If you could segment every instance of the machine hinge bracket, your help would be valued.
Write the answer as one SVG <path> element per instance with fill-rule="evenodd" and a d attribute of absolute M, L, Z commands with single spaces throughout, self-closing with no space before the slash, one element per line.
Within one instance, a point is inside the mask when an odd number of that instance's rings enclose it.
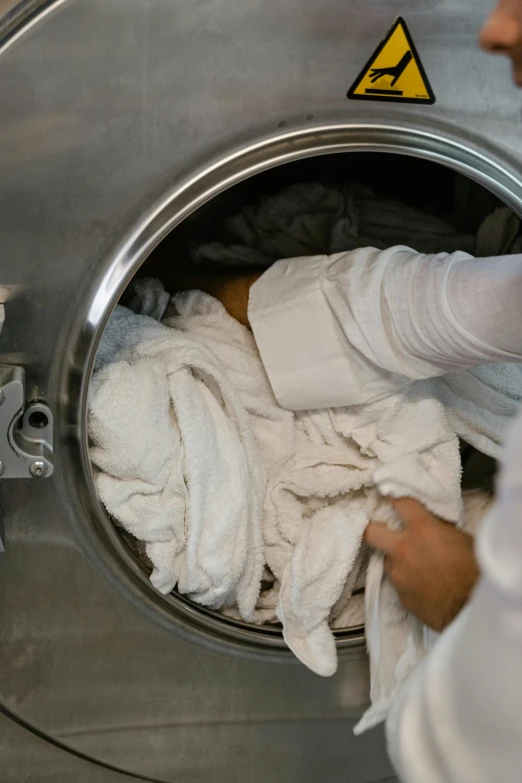
<path fill-rule="evenodd" d="M 50 410 L 44 403 L 36 402 L 25 408 L 25 373 L 23 368 L 19 366 L 0 365 L 0 478 L 47 478 L 53 474 L 53 418 Z"/>

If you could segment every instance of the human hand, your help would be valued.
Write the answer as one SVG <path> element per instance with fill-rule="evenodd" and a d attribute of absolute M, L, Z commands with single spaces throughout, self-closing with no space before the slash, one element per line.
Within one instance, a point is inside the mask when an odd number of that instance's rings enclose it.
<path fill-rule="evenodd" d="M 230 315 L 244 325 L 248 327 L 248 306 L 250 287 L 260 276 L 261 272 L 221 272 L 210 274 L 201 274 L 185 273 L 181 270 L 175 270 L 170 276 L 167 282 L 172 293 L 182 291 L 197 289 L 209 294 L 219 300 Z"/>
<path fill-rule="evenodd" d="M 384 567 L 397 591 L 403 606 L 431 628 L 440 632 L 452 621 L 467 602 L 479 576 L 479 571 L 474 552 L 472 537 L 457 529 L 454 525 L 440 520 L 429 512 L 418 502 L 409 498 L 391 501 L 393 506 L 406 527 L 401 531 L 392 530 L 382 523 L 374 522 L 368 525 L 364 537 L 368 544 L 385 554 Z"/>
<path fill-rule="evenodd" d="M 480 43 L 483 49 L 493 54 L 501 54 L 509 56 L 512 62 L 514 80 L 518 87 L 522 86 L 522 3 L 518 0 L 498 0 L 497 4 L 484 25 L 480 34 Z"/>
<path fill-rule="evenodd" d="M 248 314 L 248 305 L 250 288 L 256 280 L 260 277 L 260 273 L 245 272 L 245 273 L 235 273 L 231 275 L 217 275 L 206 279 L 202 279 L 199 288 L 205 292 L 210 294 L 220 301 L 230 315 L 244 325 L 249 327 Z"/>

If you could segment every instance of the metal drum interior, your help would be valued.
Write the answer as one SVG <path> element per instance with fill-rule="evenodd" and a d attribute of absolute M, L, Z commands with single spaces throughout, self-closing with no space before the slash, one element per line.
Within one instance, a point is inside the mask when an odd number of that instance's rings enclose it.
<path fill-rule="evenodd" d="M 504 204 L 500 198 L 482 185 L 457 171 L 455 166 L 442 165 L 426 156 L 418 157 L 399 153 L 354 151 L 307 157 L 272 167 L 239 181 L 206 201 L 171 230 L 140 264 L 136 272 L 136 277 L 153 277 L 159 279 L 169 293 L 175 293 L 177 270 L 179 266 L 192 272 L 211 273 L 213 268 L 200 267 L 191 260 L 191 247 L 196 242 L 213 242 L 231 217 L 245 206 L 257 204 L 296 184 L 306 187 L 310 182 L 330 186 L 369 188 L 379 199 L 392 199 L 407 209 L 413 206 L 428 216 L 435 215 L 463 234 L 474 236 L 485 216 Z M 280 658 L 288 654 L 279 625 L 255 625 L 230 618 L 192 602 L 175 590 L 167 596 L 156 594 L 154 603 L 168 613 L 176 624 L 197 625 L 204 633 L 243 654 L 258 654 L 262 650 Z M 150 571 L 138 551 L 137 541 L 116 526 L 125 543 L 122 549 L 118 544 L 119 553 L 142 579 L 146 579 Z M 339 649 L 365 644 L 363 624 L 352 626 L 335 630 L 336 643 Z M 100 521 L 106 534 L 113 539 L 114 525 L 98 503 Z M 445 248 L 442 236 L 439 243 L 431 252 L 443 252 Z M 406 236 L 399 236 L 394 244 L 406 244 Z M 491 473 L 484 476 L 484 485 L 490 486 Z M 126 291 L 122 291 L 122 302 L 126 302 Z"/>

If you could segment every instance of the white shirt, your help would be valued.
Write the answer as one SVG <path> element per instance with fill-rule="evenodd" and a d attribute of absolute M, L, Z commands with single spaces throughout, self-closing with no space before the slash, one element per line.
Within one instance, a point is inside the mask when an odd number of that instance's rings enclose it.
<path fill-rule="evenodd" d="M 282 261 L 270 268 L 250 290 L 249 319 L 275 395 L 282 406 L 295 410 L 356 404 L 380 397 L 416 378 L 426 378 L 487 361 L 522 361 L 522 255 L 475 260 L 463 253 L 424 256 L 402 247 L 381 251 L 364 249 L 334 256 Z M 522 780 L 522 416 L 513 427 L 504 456 L 495 506 L 478 533 L 477 552 L 483 576 L 467 607 L 441 636 L 430 655 L 401 689 L 387 723 L 389 753 L 403 782 L 410 783 L 518 783 Z"/>

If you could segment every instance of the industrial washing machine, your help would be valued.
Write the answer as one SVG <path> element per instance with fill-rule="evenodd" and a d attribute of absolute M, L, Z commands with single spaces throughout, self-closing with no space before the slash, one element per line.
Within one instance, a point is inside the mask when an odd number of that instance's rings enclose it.
<path fill-rule="evenodd" d="M 95 492 L 87 450 L 86 402 L 95 349 L 111 310 L 139 267 L 170 232 L 237 184 L 300 161 L 345 160 L 356 154 L 361 175 L 392 155 L 418 161 L 426 190 L 435 168 L 468 176 L 522 215 L 521 98 L 511 83 L 508 63 L 480 53 L 476 39 L 491 0 L 182 0 L 57 0 L 0 4 L 5 15 L 0 24 L 0 302 L 3 321 L 0 339 L 0 511 L 0 629 L 1 783 L 142 780 L 183 783 L 266 783 L 368 783 L 393 779 L 380 730 L 355 738 L 351 729 L 368 701 L 368 673 L 362 628 L 352 628 L 338 634 L 340 669 L 332 679 L 320 679 L 295 661 L 285 648 L 280 631 L 227 621 L 174 595 L 158 595 L 134 554 L 109 521 Z M 371 69 L 385 69 L 378 46 L 399 16 L 408 32 L 408 50 L 389 63 L 385 86 L 370 80 Z M 401 186 L 400 164 L 387 184 Z M 421 83 L 404 81 L 413 65 Z"/>

